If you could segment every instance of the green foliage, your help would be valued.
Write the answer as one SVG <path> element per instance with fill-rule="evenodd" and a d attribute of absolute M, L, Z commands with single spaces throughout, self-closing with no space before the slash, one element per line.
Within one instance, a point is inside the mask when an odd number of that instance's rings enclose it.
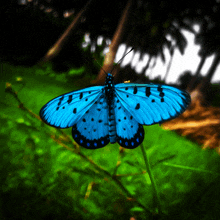
<path fill-rule="evenodd" d="M 1 100 L 0 127 L 1 152 L 2 157 L 1 164 L 1 201 L 2 206 L 1 215 L 2 219 L 108 219 L 128 219 L 132 217 L 139 219 L 151 219 L 149 212 L 154 212 L 155 206 L 152 190 L 152 186 L 148 175 L 145 171 L 143 156 L 139 147 L 133 150 L 119 151 L 119 146 L 110 144 L 103 148 L 95 150 L 88 150 L 77 146 L 71 138 L 71 129 L 59 130 L 44 124 L 37 118 L 40 108 L 48 101 L 54 97 L 77 88 L 70 84 L 56 81 L 53 77 L 40 74 L 35 68 L 15 68 L 4 65 L 8 71 L 3 80 L 12 83 L 12 87 L 18 92 L 18 97 L 26 108 L 18 107 L 18 100 L 9 93 L 5 93 L 5 99 Z M 220 178 L 219 156 L 212 150 L 201 150 L 197 145 L 192 143 L 184 137 L 180 137 L 173 132 L 161 129 L 158 125 L 145 127 L 145 139 L 143 143 L 148 155 L 161 200 L 163 212 L 168 215 L 168 219 L 217 219 L 220 192 L 218 185 Z M 16 81 L 19 75 L 21 81 Z M 34 71 L 38 74 L 33 75 Z"/>

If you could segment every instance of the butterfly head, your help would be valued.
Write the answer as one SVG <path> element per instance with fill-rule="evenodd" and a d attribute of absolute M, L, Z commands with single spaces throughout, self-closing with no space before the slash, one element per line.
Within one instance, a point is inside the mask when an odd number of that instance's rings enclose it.
<path fill-rule="evenodd" d="M 114 79 L 113 75 L 110 73 L 108 73 L 106 77 L 105 84 L 106 85 L 113 85 Z"/>

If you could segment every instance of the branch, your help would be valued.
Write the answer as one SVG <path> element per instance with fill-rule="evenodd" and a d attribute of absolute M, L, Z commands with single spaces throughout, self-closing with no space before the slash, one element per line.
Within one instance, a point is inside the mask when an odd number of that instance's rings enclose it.
<path fill-rule="evenodd" d="M 97 78 L 93 83 L 98 84 L 100 84 L 104 82 L 105 76 L 105 72 L 110 72 L 113 68 L 114 61 L 117 51 L 118 48 L 121 42 L 123 35 L 125 31 L 125 27 L 128 21 L 128 17 L 130 12 L 133 1 L 134 0 L 128 0 L 127 4 L 123 12 L 117 28 L 114 34 L 114 36 L 109 47 L 109 52 L 106 54 L 104 62 L 103 67 L 100 71 Z"/>
<path fill-rule="evenodd" d="M 123 185 L 116 177 L 117 176 L 113 175 L 97 164 L 92 160 L 82 153 L 80 152 L 80 148 L 77 148 L 78 145 L 77 145 L 69 138 L 67 134 L 63 133 L 60 129 L 56 129 L 59 131 L 63 134 L 65 134 L 71 141 L 75 148 L 72 148 L 63 143 L 60 139 L 61 138 L 56 138 L 55 134 L 54 136 L 52 136 L 50 135 L 51 138 L 61 146 L 72 152 L 73 152 L 78 155 L 86 161 L 90 163 L 96 170 L 102 173 L 115 183 L 120 189 L 127 197 L 128 200 L 132 200 L 133 201 L 139 206 L 143 208 L 146 212 L 146 213 L 151 214 L 151 212 L 143 205 L 135 199 L 132 195 Z M 25 106 L 21 101 L 18 96 L 17 93 L 12 87 L 10 83 L 6 83 L 6 87 L 5 92 L 7 92 L 13 96 L 18 102 L 19 103 L 18 108 L 20 108 L 25 111 L 27 111 L 30 115 L 39 120 L 41 120 L 41 118 L 26 107 Z"/>
<path fill-rule="evenodd" d="M 85 15 L 85 13 L 89 6 L 92 1 L 93 0 L 89 0 L 91 1 L 88 1 L 84 8 L 79 12 L 72 22 L 64 32 L 54 45 L 50 48 L 46 54 L 38 63 L 38 65 L 41 65 L 46 62 L 52 59 L 56 56 L 58 55 L 62 48 L 65 43 L 66 43 L 72 32 L 77 26 L 80 22 L 80 18 L 81 18 L 84 13 Z"/>

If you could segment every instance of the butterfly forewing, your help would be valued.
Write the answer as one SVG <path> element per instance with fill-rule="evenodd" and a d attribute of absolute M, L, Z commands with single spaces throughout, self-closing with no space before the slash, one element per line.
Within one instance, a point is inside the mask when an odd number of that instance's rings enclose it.
<path fill-rule="evenodd" d="M 103 147 L 109 143 L 109 136 L 108 111 L 108 107 L 104 94 L 102 94 L 85 113 L 76 124 L 76 125 L 73 126 L 72 133 L 74 140 L 80 145 L 86 148 L 90 149 L 94 149 Z"/>
<path fill-rule="evenodd" d="M 47 103 L 41 110 L 40 113 L 41 118 L 48 124 L 55 127 L 61 128 L 65 128 L 72 127 L 85 113 L 102 94 L 103 92 L 102 93 L 103 86 L 94 86 L 96 87 L 91 87 L 80 90 L 72 91 L 74 92 L 67 93 L 56 98 Z"/>
<path fill-rule="evenodd" d="M 138 123 L 145 125 L 150 125 L 168 120 L 174 118 L 180 114 L 186 109 L 190 102 L 190 98 L 189 94 L 179 89 L 169 86 L 164 85 L 144 84 L 117 84 L 115 87 L 115 92 L 116 96 L 125 109 L 129 109 L 130 114 L 135 118 Z"/>

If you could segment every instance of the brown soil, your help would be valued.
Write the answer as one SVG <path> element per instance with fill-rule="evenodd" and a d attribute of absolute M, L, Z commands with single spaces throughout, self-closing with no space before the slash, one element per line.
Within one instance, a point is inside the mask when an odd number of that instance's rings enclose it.
<path fill-rule="evenodd" d="M 174 130 L 178 133 L 200 144 L 203 149 L 208 148 L 214 149 L 220 154 L 220 107 L 205 106 L 201 106 L 200 101 L 194 101 L 184 113 L 177 118 L 167 122 L 163 123 L 162 127 L 165 129 Z"/>

